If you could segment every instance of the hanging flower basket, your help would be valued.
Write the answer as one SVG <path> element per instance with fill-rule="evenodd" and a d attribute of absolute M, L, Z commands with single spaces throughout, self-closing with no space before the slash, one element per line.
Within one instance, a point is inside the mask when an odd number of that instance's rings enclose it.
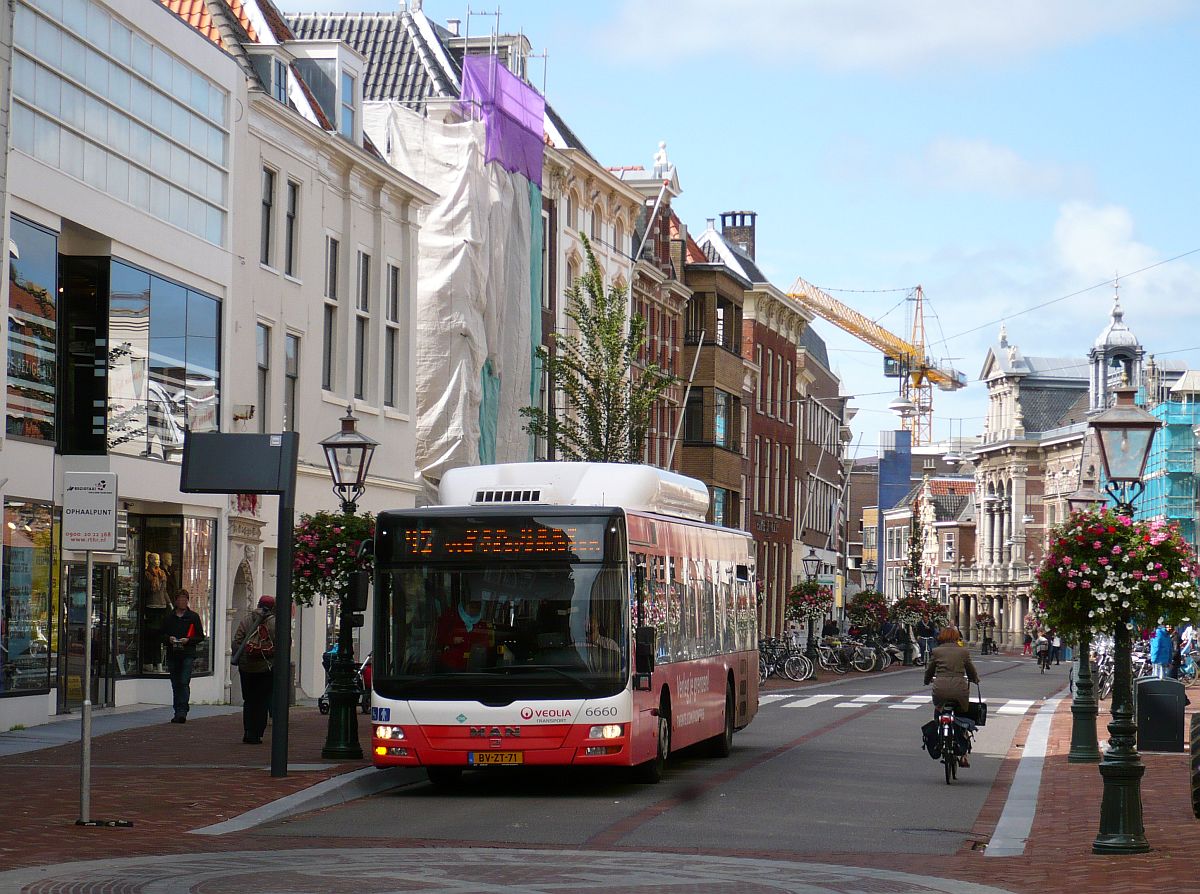
<path fill-rule="evenodd" d="M 926 611 L 926 601 L 920 597 L 911 595 L 900 598 L 890 606 L 890 616 L 892 620 L 901 625 L 914 625 L 918 623 Z"/>
<path fill-rule="evenodd" d="M 805 581 L 796 584 L 789 590 L 785 615 L 788 620 L 800 621 L 808 618 L 825 616 L 833 609 L 834 599 L 832 588 L 813 581 Z"/>
<path fill-rule="evenodd" d="M 996 622 L 994 616 L 989 612 L 981 612 L 976 617 L 974 626 L 983 627 L 995 626 Z"/>
<path fill-rule="evenodd" d="M 1023 622 L 1023 630 L 1028 633 L 1033 634 L 1039 630 L 1046 628 L 1046 615 L 1044 606 L 1039 602 L 1036 601 L 1031 604 L 1030 612 L 1025 615 Z"/>
<path fill-rule="evenodd" d="M 852 625 L 868 628 L 877 628 L 888 618 L 888 608 L 884 594 L 874 590 L 865 590 L 857 593 L 849 600 L 846 609 L 846 616 Z"/>
<path fill-rule="evenodd" d="M 367 514 L 352 514 L 319 512 L 311 515 L 303 514 L 294 532 L 292 594 L 297 603 L 310 606 L 317 602 L 338 601 L 347 591 L 350 573 L 359 570 L 373 571 L 373 556 L 367 556 L 360 562 L 357 554 L 363 541 L 375 537 L 375 518 Z"/>
<path fill-rule="evenodd" d="M 1109 508 L 1074 512 L 1064 523 L 1051 531 L 1050 546 L 1038 571 L 1034 596 L 1045 609 L 1047 625 L 1076 633 L 1089 628 L 1111 633 L 1119 623 L 1129 625 L 1136 619 L 1150 625 L 1159 617 L 1177 620 L 1198 610 L 1191 550 L 1174 526 L 1157 520 L 1136 521 Z"/>

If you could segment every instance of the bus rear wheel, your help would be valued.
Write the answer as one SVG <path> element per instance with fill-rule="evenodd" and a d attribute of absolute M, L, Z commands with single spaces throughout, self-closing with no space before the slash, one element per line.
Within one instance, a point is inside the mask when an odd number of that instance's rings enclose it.
<path fill-rule="evenodd" d="M 669 704 L 664 700 L 659 709 L 658 717 L 657 740 L 656 754 L 654 758 L 634 768 L 634 777 L 636 781 L 649 784 L 655 784 L 661 781 L 665 773 L 666 762 L 670 754 L 671 736 L 671 726 L 669 710 Z"/>
<path fill-rule="evenodd" d="M 450 789 L 456 787 L 461 781 L 463 771 L 461 767 L 453 766 L 430 766 L 426 768 L 429 781 L 436 789 Z"/>
<path fill-rule="evenodd" d="M 736 709 L 732 682 L 728 682 L 727 687 L 724 712 L 724 723 L 722 732 L 710 740 L 709 752 L 713 757 L 722 758 L 728 757 L 732 750 L 735 721 L 735 713 Z"/>

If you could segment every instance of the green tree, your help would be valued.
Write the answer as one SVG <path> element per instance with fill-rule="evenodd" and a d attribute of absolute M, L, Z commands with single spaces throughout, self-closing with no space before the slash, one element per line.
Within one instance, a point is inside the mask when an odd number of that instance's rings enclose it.
<path fill-rule="evenodd" d="M 566 315 L 575 323 L 576 332 L 554 335 L 554 353 L 539 345 L 536 353 L 545 370 L 550 387 L 565 395 L 567 405 L 556 417 L 535 406 L 524 406 L 519 413 L 528 420 L 523 427 L 534 437 L 547 439 L 559 460 L 628 463 L 641 462 L 652 406 L 676 379 L 653 362 L 637 374 L 632 365 L 646 342 L 645 321 L 639 314 L 627 315 L 627 289 L 616 285 L 605 288 L 603 274 L 586 237 L 582 237 L 586 256 L 586 270 L 568 287 Z"/>

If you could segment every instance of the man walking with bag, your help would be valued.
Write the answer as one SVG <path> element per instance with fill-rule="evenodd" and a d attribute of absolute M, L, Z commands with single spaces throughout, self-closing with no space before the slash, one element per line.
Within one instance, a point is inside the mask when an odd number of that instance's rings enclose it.
<path fill-rule="evenodd" d="M 233 639 L 232 663 L 238 667 L 243 699 L 243 744 L 260 744 L 266 727 L 269 702 L 271 702 L 274 653 L 275 596 L 262 595 L 257 606 L 239 625 Z"/>
<path fill-rule="evenodd" d="M 169 672 L 172 687 L 174 716 L 171 723 L 185 723 L 190 705 L 190 683 L 198 645 L 204 638 L 201 617 L 189 608 L 190 593 L 185 589 L 180 589 L 174 598 L 174 610 L 168 613 L 162 623 L 160 634 L 166 649 L 166 666 Z"/>

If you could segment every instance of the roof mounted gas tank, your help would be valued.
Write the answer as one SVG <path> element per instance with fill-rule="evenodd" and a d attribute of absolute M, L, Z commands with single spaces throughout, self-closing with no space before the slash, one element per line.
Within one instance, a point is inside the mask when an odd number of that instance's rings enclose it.
<path fill-rule="evenodd" d="M 439 502 L 447 506 L 531 506 L 536 505 L 618 507 L 705 522 L 709 506 L 708 488 L 701 481 L 650 466 L 627 464 L 573 462 L 540 462 L 459 467 L 446 472 L 439 485 Z"/>

